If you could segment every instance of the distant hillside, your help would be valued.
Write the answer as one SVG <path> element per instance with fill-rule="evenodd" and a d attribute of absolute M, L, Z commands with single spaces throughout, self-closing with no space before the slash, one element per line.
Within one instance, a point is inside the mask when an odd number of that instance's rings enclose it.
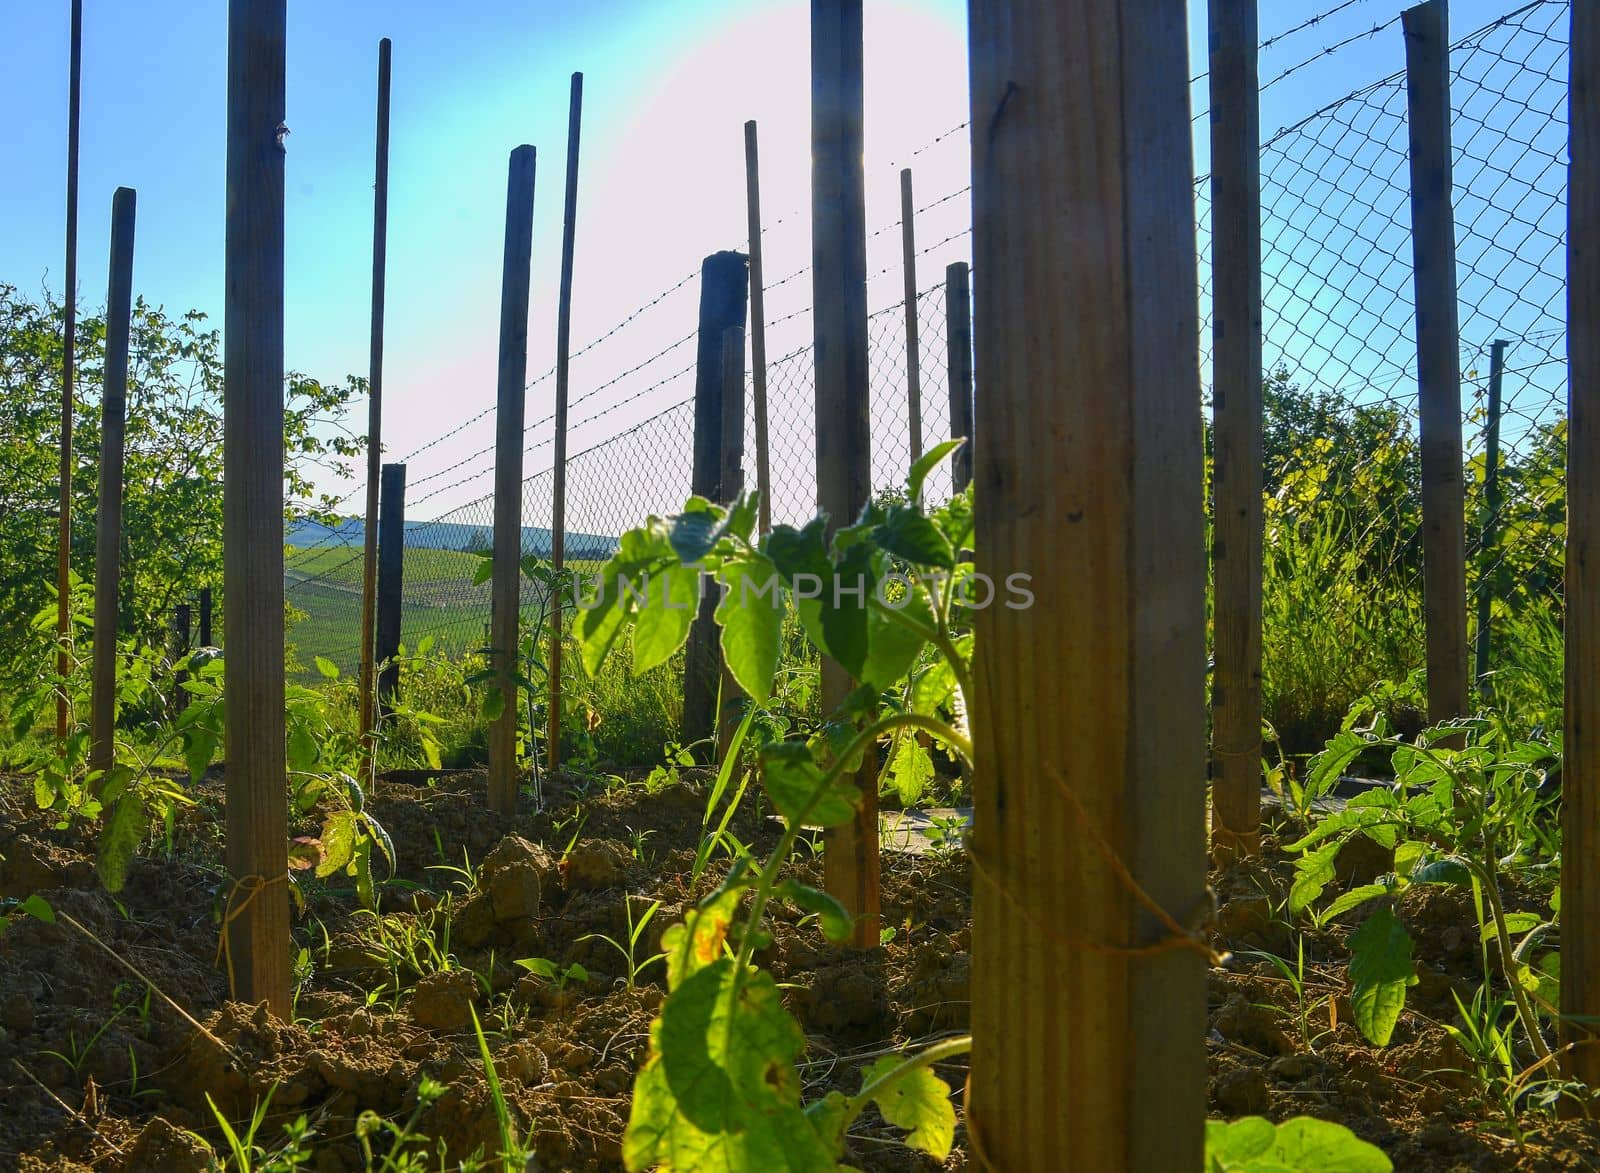
<path fill-rule="evenodd" d="M 493 540 L 490 527 L 431 521 L 405 521 L 407 548 L 470 551 L 488 549 Z M 359 518 L 347 518 L 332 526 L 310 521 L 298 521 L 286 527 L 285 543 L 298 548 L 317 546 L 360 546 L 364 540 L 364 521 Z M 618 543 L 616 537 L 568 532 L 565 544 L 566 557 L 575 560 L 606 558 L 616 551 Z M 522 527 L 522 546 L 524 553 L 547 557 L 551 555 L 551 532 L 542 527 Z"/>

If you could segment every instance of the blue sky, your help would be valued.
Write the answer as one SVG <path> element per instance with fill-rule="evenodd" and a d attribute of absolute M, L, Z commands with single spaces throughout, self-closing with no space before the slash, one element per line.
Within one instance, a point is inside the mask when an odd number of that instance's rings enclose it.
<path fill-rule="evenodd" d="M 506 154 L 521 141 L 539 147 L 530 378 L 550 365 L 569 73 L 586 72 L 573 343 L 587 343 L 695 268 L 705 252 L 744 245 L 742 121 L 761 121 L 769 284 L 809 261 L 806 5 L 795 0 L 549 0 L 438 4 L 289 0 L 287 354 L 290 366 L 328 379 L 366 370 L 375 48 L 381 35 L 394 39 L 386 438 L 391 457 L 405 454 L 492 404 Z M 216 0 L 86 0 L 79 296 L 91 307 L 102 303 L 111 190 L 123 183 L 140 191 L 135 289 L 174 312 L 196 306 L 221 323 L 226 5 Z M 959 190 L 968 181 L 965 133 L 911 153 L 966 118 L 965 5 L 958 0 L 867 0 L 867 157 L 869 230 L 898 218 L 897 165 L 915 164 L 919 206 Z M 0 194 L 0 278 L 32 291 L 61 288 L 68 6 L 65 0 L 14 0 L 0 15 L 0 99 L 10 111 L 7 182 Z M 574 434 L 574 450 L 681 394 L 681 381 L 650 393 L 643 374 L 605 388 L 607 381 L 693 328 L 692 285 L 574 364 L 573 394 L 615 411 Z M 1273 88 L 1262 110 L 1263 136 L 1403 63 L 1397 26 L 1298 71 Z M 1400 0 L 1361 0 L 1263 54 L 1263 80 L 1397 14 Z M 412 478 L 463 457 L 493 441 L 492 415 L 418 458 Z M 959 233 L 971 213 L 959 197 L 918 218 L 919 244 Z M 1511 0 L 1453 0 L 1453 36 L 1494 19 Z M 1262 0 L 1263 38 L 1297 25 L 1316 10 L 1307 4 Z M 959 236 L 924 257 L 923 288 L 970 247 Z M 803 306 L 810 288 L 804 278 L 772 293 L 769 319 Z M 1204 4 L 1190 4 L 1191 74 L 1204 70 Z M 899 240 L 892 230 L 873 239 L 870 270 L 894 266 Z M 898 301 L 898 269 L 873 281 L 872 308 Z M 772 354 L 804 342 L 810 326 L 802 316 L 768 345 Z M 441 496 L 423 515 L 479 494 L 477 480 Z M 545 415 L 551 391 L 547 383 L 529 390 L 528 419 Z M 548 446 L 529 453 L 529 474 L 548 465 Z"/>

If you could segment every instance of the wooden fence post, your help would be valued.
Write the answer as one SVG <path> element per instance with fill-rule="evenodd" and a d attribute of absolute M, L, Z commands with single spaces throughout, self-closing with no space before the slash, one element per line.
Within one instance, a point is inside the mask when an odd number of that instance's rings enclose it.
<path fill-rule="evenodd" d="M 999 584 L 1015 573 L 1030 575 L 1031 607 L 992 606 L 975 611 L 972 1036 L 967 1126 L 994 1169 L 1189 1170 L 1201 1168 L 1206 1100 L 1206 962 L 1141 904 L 1143 894 L 1183 925 L 1207 910 L 1204 792 L 1194 784 L 1205 768 L 1205 566 L 1195 247 L 1185 24 L 1179 0 L 1079 0 L 1067 21 L 1055 0 L 972 0 L 970 9 L 975 267 L 988 275 L 976 291 L 976 345 L 985 362 L 984 394 L 977 404 L 984 444 L 975 454 L 977 567 Z"/>
<path fill-rule="evenodd" d="M 523 459 L 529 296 L 536 151 L 526 144 L 511 152 L 508 179 L 499 342 L 491 622 L 490 645 L 503 707 L 489 730 L 489 806 L 503 814 L 515 814 L 518 794 L 517 737 L 518 693 L 515 681 L 519 656 Z"/>
<path fill-rule="evenodd" d="M 389 37 L 379 41 L 377 88 L 376 140 L 369 363 L 369 389 L 363 560 L 363 590 L 359 676 L 359 718 L 366 764 L 370 766 L 376 728 L 374 691 L 376 602 L 380 495 L 384 322 L 385 305 L 391 50 Z"/>
<path fill-rule="evenodd" d="M 201 647 L 209 647 L 214 646 L 212 641 L 213 631 L 212 625 L 213 621 L 212 590 L 209 586 L 199 591 L 199 638 Z"/>
<path fill-rule="evenodd" d="M 728 329 L 743 326 L 746 310 L 747 272 L 745 255 L 734 251 L 724 251 L 705 257 L 701 271 L 691 492 L 713 501 L 724 501 L 722 482 L 723 457 L 724 341 Z M 715 585 L 703 579 L 700 604 L 686 644 L 682 738 L 687 745 L 713 738 L 717 730 L 717 690 L 721 678 L 719 645 L 713 614 L 716 602 Z"/>
<path fill-rule="evenodd" d="M 923 450 L 920 373 L 920 354 L 917 271 L 914 220 L 913 176 L 909 166 L 900 172 L 905 320 L 909 459 L 908 466 L 921 457 Z"/>
<path fill-rule="evenodd" d="M 82 0 L 72 0 L 70 18 L 68 145 L 66 188 L 66 229 L 65 285 L 63 301 L 63 343 L 58 518 L 57 613 L 57 674 L 65 678 L 71 670 L 70 567 L 73 465 L 72 444 L 75 405 L 74 394 L 76 326 L 77 239 L 82 25 Z M 57 695 L 56 734 L 59 743 L 68 733 L 69 705 L 65 688 Z"/>
<path fill-rule="evenodd" d="M 1428 714 L 1430 722 L 1446 721 L 1469 712 L 1467 617 L 1465 574 L 1465 506 L 1460 404 L 1460 365 L 1450 123 L 1448 20 L 1445 0 L 1429 0 L 1402 13 L 1405 40 L 1419 396 Z"/>
<path fill-rule="evenodd" d="M 574 257 L 576 208 L 582 104 L 583 74 L 575 71 L 571 78 L 568 146 L 558 309 L 553 474 L 552 564 L 558 572 L 565 567 L 565 510 L 571 297 Z M 560 593 L 551 599 L 549 614 L 547 763 L 551 772 L 559 767 L 562 699 L 562 650 L 563 614 Z"/>
<path fill-rule="evenodd" d="M 952 457 L 952 472 L 955 493 L 959 493 L 971 482 L 974 456 L 972 444 L 974 416 L 972 314 L 969 267 L 966 262 L 953 262 L 946 268 L 947 352 L 949 409 L 951 438 L 964 438 L 969 442 Z"/>
<path fill-rule="evenodd" d="M 286 0 L 231 0 L 229 12 L 224 360 L 224 522 L 225 658 L 227 791 L 226 798 L 227 868 L 232 882 L 225 899 L 226 957 L 233 997 L 246 1003 L 265 1003 L 277 1017 L 289 1019 L 291 944 L 287 884 L 287 825 L 285 740 L 283 482 L 285 83 Z"/>
<path fill-rule="evenodd" d="M 1592 1025 L 1600 1016 L 1600 349 L 1600 9 L 1591 3 L 1571 7 L 1569 203 L 1567 236 L 1569 395 L 1568 504 L 1565 592 L 1565 719 L 1562 827 L 1561 1042 L 1568 1047 L 1561 1064 L 1567 1077 L 1600 1087 L 1600 1048 Z"/>
<path fill-rule="evenodd" d="M 744 490 L 744 425 L 745 421 L 744 330 L 742 326 L 730 326 L 724 331 L 721 355 L 721 457 L 719 475 L 719 503 L 732 504 Z M 721 760 L 742 717 L 743 690 L 724 663 L 721 672 L 721 701 L 717 725 L 717 761 Z"/>
<path fill-rule="evenodd" d="M 1485 442 L 1484 504 L 1479 536 L 1479 570 L 1477 586 L 1474 662 L 1474 678 L 1485 703 L 1492 701 L 1494 689 L 1489 674 L 1492 617 L 1491 612 L 1496 577 L 1494 570 L 1502 508 L 1502 492 L 1500 482 L 1500 435 L 1504 355 L 1508 342 L 1496 339 L 1491 344 L 1491 350 Z"/>
<path fill-rule="evenodd" d="M 766 353 L 765 340 L 764 281 L 757 131 L 757 123 L 751 119 L 745 123 L 745 135 L 749 256 L 749 300 L 752 398 L 753 402 L 756 475 L 760 501 L 758 513 L 758 534 L 764 536 L 771 531 L 771 487 L 769 457 Z"/>
<path fill-rule="evenodd" d="M 110 771 L 115 757 L 117 635 L 119 627 L 120 557 L 122 530 L 125 426 L 136 207 L 135 190 L 121 186 L 113 194 L 102 407 L 94 599 L 91 770 Z"/>
<path fill-rule="evenodd" d="M 1259 853 L 1261 783 L 1263 508 L 1263 422 L 1258 50 L 1257 0 L 1212 0 L 1209 7 L 1211 174 L 1213 217 L 1213 346 L 1212 350 L 1214 525 L 1211 552 L 1214 575 L 1214 666 L 1212 680 L 1212 847 L 1219 860 Z"/>
<path fill-rule="evenodd" d="M 862 0 L 812 0 L 812 189 L 816 456 L 819 506 L 828 517 L 828 533 L 853 522 L 871 494 L 871 468 L 863 156 L 863 47 Z M 863 766 L 867 779 L 855 820 L 824 832 L 824 886 L 856 918 L 852 944 L 863 949 L 879 944 L 879 835 L 877 793 L 870 766 Z M 822 663 L 821 700 L 823 713 L 831 712 L 853 690 L 853 681 L 838 663 L 825 656 Z"/>
<path fill-rule="evenodd" d="M 375 657 L 377 665 L 376 696 L 380 718 L 388 715 L 390 702 L 398 682 L 399 670 L 393 659 L 398 655 L 402 626 L 405 531 L 404 506 L 406 467 L 405 463 L 385 463 L 381 470 L 381 499 L 378 529 L 379 544 L 375 636 Z"/>

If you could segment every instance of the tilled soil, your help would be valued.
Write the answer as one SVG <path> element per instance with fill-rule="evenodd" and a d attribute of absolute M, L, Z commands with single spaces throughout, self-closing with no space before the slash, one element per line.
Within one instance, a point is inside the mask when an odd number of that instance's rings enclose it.
<path fill-rule="evenodd" d="M 42 895 L 58 914 L 54 925 L 19 915 L 0 939 L 0 1169 L 201 1170 L 225 1145 L 215 1112 L 240 1125 L 268 1102 L 259 1140 L 275 1146 L 286 1122 L 304 1115 L 315 1135 L 315 1170 L 361 1169 L 357 1121 L 366 1110 L 413 1125 L 450 1164 L 498 1145 L 497 1125 L 471 1021 L 480 1018 L 512 1113 L 543 1170 L 616 1170 L 630 1087 L 664 991 L 660 963 L 646 966 L 631 985 L 621 945 L 655 900 L 662 903 L 640 935 L 635 961 L 647 959 L 685 906 L 715 885 L 724 861 L 690 890 L 690 870 L 703 827 L 704 793 L 695 780 L 647 793 L 641 784 L 587 792 L 577 778 L 548 786 L 552 810 L 499 817 L 485 808 L 481 773 L 385 778 L 367 804 L 392 837 L 398 861 L 375 914 L 359 910 L 351 881 L 320 883 L 297 873 L 296 945 L 303 950 L 293 1024 L 232 1001 L 217 933 L 228 888 L 220 861 L 221 780 L 194 788 L 195 804 L 135 862 L 116 900 L 98 884 L 88 828 L 62 828 L 33 808 L 31 784 L 13 780 L 0 789 L 0 900 Z M 1210 976 L 1208 1053 L 1213 1114 L 1313 1115 L 1342 1122 L 1390 1153 L 1398 1170 L 1600 1170 L 1600 1126 L 1525 1112 L 1512 1122 L 1489 1098 L 1442 1024 L 1456 1020 L 1452 992 L 1469 1002 L 1482 971 L 1471 906 L 1452 889 L 1413 888 L 1398 909 L 1416 939 L 1420 979 L 1388 1049 L 1366 1046 L 1350 1020 L 1341 943 L 1354 924 L 1307 932 L 1305 999 L 1256 950 L 1294 959 L 1292 931 L 1272 914 L 1287 886 L 1288 864 L 1270 850 L 1265 863 L 1212 876 L 1220 901 L 1215 941 L 1235 958 Z M 859 1087 L 859 1070 L 885 1051 L 968 1028 L 971 872 L 960 853 L 884 854 L 883 903 L 888 942 L 863 954 L 832 949 L 795 909 L 777 906 L 774 944 L 762 956 L 808 1034 L 807 1098 Z M 933 1169 L 870 1113 L 853 1130 L 848 1161 L 866 1171 Z M 776 832 L 752 796 L 729 829 L 760 855 Z M 552 982 L 515 963 L 536 957 L 583 973 Z M 419 1111 L 416 1088 L 425 1076 L 447 1086 L 443 1097 Z M 1384 861 L 1352 858 L 1346 874 L 1356 883 Z M 965 1070 L 959 1061 L 940 1068 L 960 1099 Z M 801 878 L 820 882 L 819 860 L 796 858 Z M 961 1132 L 948 1169 L 968 1168 Z M 147 980 L 191 1016 L 148 994 Z M 463 868 L 479 874 L 469 895 Z M 316 834 L 315 816 L 294 831 Z"/>

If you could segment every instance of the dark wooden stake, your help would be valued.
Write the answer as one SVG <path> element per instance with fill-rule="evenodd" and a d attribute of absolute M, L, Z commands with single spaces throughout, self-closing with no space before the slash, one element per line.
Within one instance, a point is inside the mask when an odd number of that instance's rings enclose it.
<path fill-rule="evenodd" d="M 1565 592 L 1565 721 L 1562 824 L 1561 915 L 1562 922 L 1560 1003 L 1564 1074 L 1591 1087 L 1600 1086 L 1600 1044 L 1593 1024 L 1600 1020 L 1600 573 L 1600 347 L 1600 6 L 1582 3 L 1572 5 L 1569 107 L 1570 155 L 1567 246 L 1569 383 L 1568 511 Z"/>
<path fill-rule="evenodd" d="M 63 305 L 63 344 L 58 519 L 57 612 L 57 674 L 65 678 L 71 670 L 71 531 L 73 466 L 72 443 L 75 405 L 74 394 L 75 367 L 77 252 L 82 23 L 82 0 L 71 0 L 70 36 L 65 282 Z M 58 742 L 67 737 L 70 705 L 65 687 L 57 696 L 56 731 Z"/>
<path fill-rule="evenodd" d="M 380 546 L 378 561 L 375 642 L 375 652 L 377 664 L 376 695 L 380 717 L 388 716 L 390 703 L 398 684 L 399 670 L 395 661 L 401 641 L 405 542 L 404 506 L 406 465 L 402 463 L 386 463 L 381 470 L 381 501 L 378 528 Z"/>
<path fill-rule="evenodd" d="M 905 318 L 907 391 L 910 463 L 914 463 L 923 453 L 920 372 L 920 353 L 917 274 L 914 217 L 913 176 L 910 168 L 903 168 L 900 174 L 904 304 Z"/>
<path fill-rule="evenodd" d="M 558 309 L 554 438 L 552 534 L 552 564 L 558 572 L 565 567 L 565 512 L 571 296 L 573 274 L 583 83 L 582 72 L 575 72 L 571 79 L 568 146 Z M 551 771 L 557 770 L 560 760 L 563 610 L 559 592 L 550 600 L 549 617 L 547 762 Z"/>
<path fill-rule="evenodd" d="M 1262 675 L 1263 475 L 1263 425 L 1260 195 L 1257 0 L 1211 0 L 1209 9 L 1211 173 L 1213 216 L 1213 301 L 1214 525 L 1211 550 L 1214 579 L 1215 662 L 1212 679 L 1212 848 L 1219 861 L 1259 853 L 1260 838 Z"/>
<path fill-rule="evenodd" d="M 517 739 L 520 588 L 522 541 L 522 468 L 532 227 L 536 156 L 533 146 L 523 145 L 512 151 L 509 168 L 503 266 L 499 351 L 494 516 L 494 542 L 490 645 L 503 707 L 489 730 L 489 806 L 500 813 L 515 813 L 518 791 Z"/>
<path fill-rule="evenodd" d="M 209 586 L 199 591 L 199 632 L 200 646 L 205 647 L 214 646 L 212 640 L 213 632 L 212 623 L 213 619 L 212 590 Z"/>
<path fill-rule="evenodd" d="M 724 457 L 724 387 L 727 380 L 723 359 L 727 330 L 743 327 L 746 312 L 747 268 L 744 254 L 726 250 L 706 257 L 701 268 L 691 492 L 712 501 L 726 501 L 722 480 Z M 682 734 L 684 744 L 690 745 L 714 739 L 717 731 L 717 697 L 721 671 L 720 647 L 713 615 L 716 602 L 715 583 L 703 579 L 700 606 L 691 628 L 685 651 L 684 699 Z"/>
<path fill-rule="evenodd" d="M 743 491 L 745 479 L 744 460 L 745 389 L 744 368 L 744 328 L 732 325 L 724 332 L 721 356 L 722 379 L 721 394 L 721 464 L 719 474 L 719 503 L 732 504 Z M 717 728 L 717 757 L 719 761 L 727 751 L 734 731 L 742 718 L 744 692 L 723 662 L 721 674 L 721 700 Z"/>
<path fill-rule="evenodd" d="M 764 536 L 771 531 L 771 488 L 769 454 L 763 262 L 757 131 L 757 123 L 752 120 L 745 122 L 745 138 L 749 248 L 749 297 L 751 368 L 757 489 L 760 495 L 758 518 L 759 535 Z"/>
<path fill-rule="evenodd" d="M 972 1028 L 967 1126 L 986 1167 L 1004 1170 L 1197 1170 L 1204 1164 L 1206 963 L 1196 945 L 1150 912 L 1142 895 L 1181 925 L 1199 925 L 1206 912 L 1205 759 L 1205 563 L 1195 246 L 1184 5 L 1125 0 L 1060 0 L 971 0 L 974 265 L 988 276 L 976 289 L 975 343 L 985 362 L 975 458 L 977 567 L 999 584 L 1018 572 L 1030 575 L 1031 607 L 988 606 L 975 612 Z"/>
<path fill-rule="evenodd" d="M 365 743 L 365 764 L 371 766 L 376 726 L 374 691 L 375 656 L 374 641 L 376 606 L 380 485 L 384 323 L 385 301 L 391 60 L 391 42 L 387 37 L 379 41 L 378 62 L 374 218 L 372 263 L 366 503 L 364 518 L 363 595 L 359 681 L 360 726 Z"/>
<path fill-rule="evenodd" d="M 1498 555 L 1498 536 L 1502 498 L 1500 479 L 1500 435 L 1504 354 L 1508 343 L 1504 340 L 1493 340 L 1491 352 L 1485 440 L 1484 507 L 1480 527 L 1480 540 L 1475 641 L 1475 677 L 1480 693 L 1486 702 L 1492 702 L 1494 692 L 1489 672 L 1493 596 L 1496 583 L 1495 562 Z"/>
<path fill-rule="evenodd" d="M 229 979 L 238 1001 L 266 1004 L 280 1018 L 289 1019 L 291 946 L 287 883 L 287 825 L 285 740 L 283 482 L 285 83 L 286 0 L 231 0 L 229 10 L 224 368 L 224 588 L 229 604 L 224 615 L 226 655 L 227 865 L 231 880 L 224 902 Z"/>
<path fill-rule="evenodd" d="M 871 495 L 871 468 L 863 153 L 863 49 L 862 0 L 813 0 L 811 8 L 812 46 L 812 189 L 816 453 L 819 506 L 828 515 L 829 532 L 852 523 Z M 879 944 L 879 831 L 876 784 L 867 779 L 855 820 L 825 832 L 824 885 L 856 919 L 852 945 L 866 949 Z M 839 663 L 823 658 L 821 698 L 823 712 L 831 712 L 855 686 Z"/>
<path fill-rule="evenodd" d="M 947 357 L 948 386 L 951 439 L 964 438 L 969 442 L 951 458 L 955 492 L 960 493 L 971 482 L 973 465 L 973 435 L 974 407 L 972 313 L 969 267 L 966 262 L 953 262 L 946 269 Z"/>
<path fill-rule="evenodd" d="M 1465 506 L 1460 403 L 1460 365 L 1454 216 L 1453 212 L 1447 8 L 1444 0 L 1429 0 L 1402 13 L 1406 55 L 1412 227 L 1417 334 L 1424 563 L 1424 599 L 1429 721 L 1444 722 L 1469 712 L 1467 617 L 1465 573 Z"/>
<path fill-rule="evenodd" d="M 115 759 L 117 638 L 119 629 L 120 559 L 122 532 L 125 425 L 136 208 L 136 191 L 121 186 L 113 193 L 101 429 L 94 607 L 91 770 L 110 771 Z"/>
<path fill-rule="evenodd" d="M 174 632 L 175 656 L 179 663 L 184 662 L 192 650 L 192 609 L 189 603 L 181 603 L 176 606 L 174 614 Z M 189 677 L 187 671 L 180 668 L 174 674 L 176 689 L 174 705 L 176 711 L 182 713 L 188 706 L 189 692 L 182 687 Z"/>

